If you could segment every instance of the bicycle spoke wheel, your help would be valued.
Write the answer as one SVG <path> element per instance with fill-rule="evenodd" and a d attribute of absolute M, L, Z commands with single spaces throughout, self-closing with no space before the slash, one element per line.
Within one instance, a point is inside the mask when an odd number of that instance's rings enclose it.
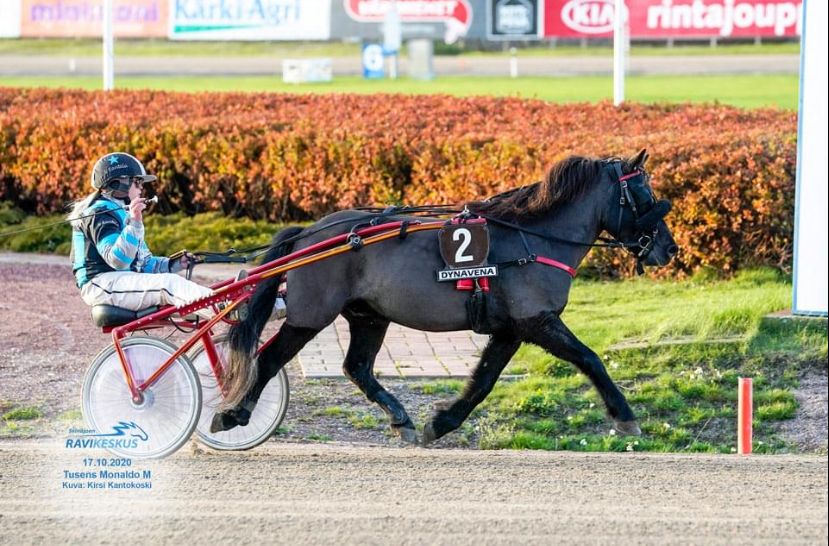
<path fill-rule="evenodd" d="M 82 394 L 83 415 L 89 427 L 94 430 L 103 447 L 116 455 L 132 458 L 159 458 L 172 454 L 185 443 L 195 429 L 201 407 L 201 390 L 197 376 L 188 358 L 183 355 L 176 359 L 154 384 L 145 391 L 143 401 L 139 404 L 133 402 L 116 349 L 111 344 L 95 358 L 85 377 Z M 141 384 L 175 353 L 177 347 L 164 340 L 152 337 L 136 336 L 124 340 L 121 344 L 137 384 Z"/>
<path fill-rule="evenodd" d="M 261 444 L 271 436 L 281 423 L 287 410 L 289 399 L 289 390 L 287 374 L 283 368 L 271 379 L 263 391 L 247 425 L 216 433 L 210 432 L 210 425 L 218 407 L 223 399 L 206 351 L 202 345 L 192 354 L 192 361 L 198 375 L 202 388 L 202 409 L 196 432 L 199 438 L 205 445 L 218 450 L 240 450 L 249 449 Z M 213 340 L 222 364 L 226 362 L 228 347 L 226 336 L 217 336 Z"/>

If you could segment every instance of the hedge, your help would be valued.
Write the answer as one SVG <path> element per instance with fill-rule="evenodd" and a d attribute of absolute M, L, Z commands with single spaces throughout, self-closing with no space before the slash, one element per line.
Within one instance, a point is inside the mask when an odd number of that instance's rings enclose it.
<path fill-rule="evenodd" d="M 672 270 L 687 272 L 705 266 L 728 272 L 745 266 L 766 265 L 787 269 L 791 258 L 796 150 L 796 114 L 772 109 L 747 110 L 721 105 L 560 105 L 516 98 L 456 98 L 444 96 L 361 95 L 302 95 L 223 93 L 198 94 L 143 91 L 90 92 L 73 90 L 27 90 L 0 88 L 0 200 L 10 200 L 31 213 L 42 214 L 63 210 L 67 202 L 89 192 L 89 172 L 95 157 L 117 149 L 137 155 L 160 180 L 156 187 L 162 213 L 219 211 L 227 215 L 282 222 L 313 219 L 342 208 L 391 203 L 441 203 L 471 200 L 540 179 L 552 163 L 570 154 L 627 156 L 645 146 L 651 154 L 649 166 L 656 193 L 675 202 L 668 220 L 682 251 Z M 592 252 L 591 265 L 612 273 L 627 268 L 629 260 L 617 253 Z"/>

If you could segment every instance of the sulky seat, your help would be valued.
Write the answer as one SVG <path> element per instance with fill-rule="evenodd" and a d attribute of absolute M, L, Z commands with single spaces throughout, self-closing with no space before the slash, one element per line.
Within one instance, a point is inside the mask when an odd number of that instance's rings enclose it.
<path fill-rule="evenodd" d="M 107 327 L 115 327 L 123 325 L 153 313 L 159 310 L 158 306 L 150 307 L 142 310 L 136 311 L 105 304 L 91 306 L 92 318 L 95 325 L 102 328 Z"/>

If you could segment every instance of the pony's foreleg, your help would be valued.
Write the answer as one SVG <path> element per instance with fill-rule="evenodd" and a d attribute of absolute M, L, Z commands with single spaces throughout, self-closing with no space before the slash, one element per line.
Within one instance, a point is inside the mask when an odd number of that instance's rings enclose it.
<path fill-rule="evenodd" d="M 528 323 L 526 341 L 536 344 L 555 356 L 573 364 L 591 380 L 602 398 L 609 414 L 614 420 L 616 429 L 621 433 L 631 435 L 641 434 L 633 412 L 624 396 L 611 379 L 599 356 L 585 345 L 572 333 L 555 313 L 548 313 Z"/>
<path fill-rule="evenodd" d="M 294 327 L 286 323 L 282 325 L 274 342 L 264 350 L 257 360 L 258 369 L 257 380 L 238 405 L 228 410 L 214 414 L 210 429 L 213 433 L 231 429 L 239 425 L 244 426 L 248 424 L 250 417 L 261 394 L 268 382 L 312 339 L 319 333 L 318 329 Z"/>
<path fill-rule="evenodd" d="M 396 398 L 382 387 L 373 374 L 373 367 L 376 356 L 380 349 L 388 327 L 389 322 L 378 318 L 364 319 L 351 318 L 349 321 L 351 341 L 343 365 L 344 373 L 366 396 L 370 401 L 374 402 L 387 414 L 392 430 L 408 443 L 416 443 L 417 439 L 414 425 L 404 408 Z"/>
<path fill-rule="evenodd" d="M 428 444 L 459 427 L 472 411 L 491 391 L 504 368 L 520 346 L 520 340 L 510 333 L 492 334 L 482 354 L 479 363 L 473 372 L 461 396 L 451 403 L 435 412 L 431 420 L 424 428 L 422 441 L 424 445 Z"/>

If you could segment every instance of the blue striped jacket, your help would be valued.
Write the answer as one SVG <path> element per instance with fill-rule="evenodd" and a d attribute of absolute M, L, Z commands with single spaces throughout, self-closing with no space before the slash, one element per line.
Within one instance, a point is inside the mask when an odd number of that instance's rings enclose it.
<path fill-rule="evenodd" d="M 122 204 L 101 195 L 81 214 L 86 217 L 81 220 L 78 227 L 73 227 L 71 256 L 76 283 L 79 288 L 83 286 L 98 274 L 114 271 L 130 271 L 146 273 L 169 273 L 169 262 L 167 258 L 153 256 L 144 240 L 144 225 L 129 218 Z"/>

